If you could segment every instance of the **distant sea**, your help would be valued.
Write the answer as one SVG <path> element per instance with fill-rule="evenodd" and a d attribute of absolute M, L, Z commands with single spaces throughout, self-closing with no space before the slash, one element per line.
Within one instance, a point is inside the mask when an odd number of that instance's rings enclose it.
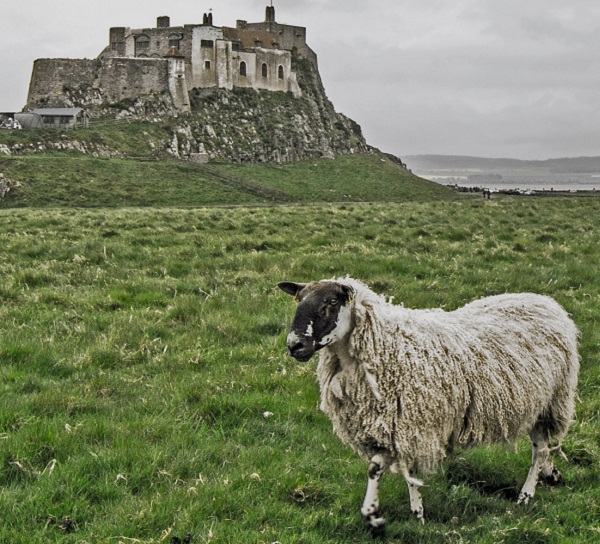
<path fill-rule="evenodd" d="M 578 157 L 541 160 L 527 160 L 448 155 L 413 155 L 402 158 L 410 169 L 419 176 L 446 185 L 457 185 L 461 187 L 476 187 L 505 190 L 512 189 L 546 191 L 600 191 L 600 157 Z"/>

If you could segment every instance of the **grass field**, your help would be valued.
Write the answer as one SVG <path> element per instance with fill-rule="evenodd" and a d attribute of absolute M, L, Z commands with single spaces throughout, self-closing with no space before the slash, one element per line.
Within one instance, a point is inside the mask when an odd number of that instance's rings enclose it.
<path fill-rule="evenodd" d="M 6 178 L 19 183 L 0 204 L 0 209 L 11 207 L 50 207 L 195 206 L 266 204 L 290 202 L 422 201 L 443 200 L 455 200 L 460 197 L 457 193 L 436 183 L 420 179 L 382 154 L 340 156 L 333 160 L 316 160 L 278 166 L 270 164 L 240 166 L 223 164 L 210 165 L 209 169 L 188 161 L 142 161 L 130 159 L 95 158 L 77 153 L 47 152 L 38 154 L 17 155 L 0 160 L 0 170 Z"/>
<path fill-rule="evenodd" d="M 600 328 L 600 199 L 500 200 L 391 204 L 330 204 L 300 207 L 60 209 L 0 209 L 0 543 L 132 543 L 184 542 L 309 544 L 371 542 L 358 515 L 366 483 L 366 465 L 334 437 L 329 421 L 319 411 L 314 361 L 301 365 L 285 355 L 285 336 L 295 305 L 274 286 L 280 280 L 309 280 L 350 274 L 409 307 L 456 307 L 476 297 L 510 291 L 533 291 L 553 295 L 571 314 L 582 330 L 580 392 L 577 419 L 563 445 L 570 462 L 557 460 L 565 482 L 557 488 L 541 487 L 530 505 L 518 508 L 514 500 L 528 469 L 530 453 L 527 440 L 516 451 L 490 447 L 456 453 L 423 491 L 427 522 L 421 527 L 410 515 L 406 485 L 390 474 L 382 482 L 382 509 L 388 520 L 388 543 L 592 543 L 600 540 Z"/>

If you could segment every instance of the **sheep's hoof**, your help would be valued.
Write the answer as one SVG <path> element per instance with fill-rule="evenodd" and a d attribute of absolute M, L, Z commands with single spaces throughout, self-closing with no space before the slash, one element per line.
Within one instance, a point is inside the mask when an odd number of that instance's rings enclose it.
<path fill-rule="evenodd" d="M 424 525 L 425 522 L 423 512 L 423 508 L 420 508 L 420 509 L 412 511 L 412 513 L 417 521 L 422 525 Z"/>
<path fill-rule="evenodd" d="M 386 526 L 386 522 L 385 518 L 380 517 L 376 517 L 376 513 L 372 514 L 363 518 L 366 525 L 372 536 L 377 537 L 381 537 L 385 536 Z"/>
<path fill-rule="evenodd" d="M 523 506 L 527 505 L 532 497 L 532 495 L 526 492 L 521 492 L 518 499 L 517 504 L 519 505 L 523 505 Z"/>
<path fill-rule="evenodd" d="M 554 467 L 552 470 L 551 474 L 547 475 L 544 476 L 544 481 L 546 485 L 553 486 L 558 485 L 561 481 L 562 478 L 560 472 Z"/>

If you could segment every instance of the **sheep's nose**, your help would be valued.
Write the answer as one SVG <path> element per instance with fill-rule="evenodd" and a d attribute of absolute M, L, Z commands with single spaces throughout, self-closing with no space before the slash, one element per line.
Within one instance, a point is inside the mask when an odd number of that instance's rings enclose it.
<path fill-rule="evenodd" d="M 297 341 L 291 344 L 288 344 L 288 351 L 291 356 L 303 349 L 304 345 L 304 343 L 300 341 Z"/>

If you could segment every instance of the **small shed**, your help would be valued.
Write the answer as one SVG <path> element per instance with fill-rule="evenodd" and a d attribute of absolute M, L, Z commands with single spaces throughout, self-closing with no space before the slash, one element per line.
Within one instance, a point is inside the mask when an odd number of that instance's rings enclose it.
<path fill-rule="evenodd" d="M 42 118 L 45 128 L 55 128 L 59 129 L 72 128 L 87 128 L 89 117 L 87 113 L 81 108 L 38 108 L 33 110 L 33 113 L 39 114 Z"/>

